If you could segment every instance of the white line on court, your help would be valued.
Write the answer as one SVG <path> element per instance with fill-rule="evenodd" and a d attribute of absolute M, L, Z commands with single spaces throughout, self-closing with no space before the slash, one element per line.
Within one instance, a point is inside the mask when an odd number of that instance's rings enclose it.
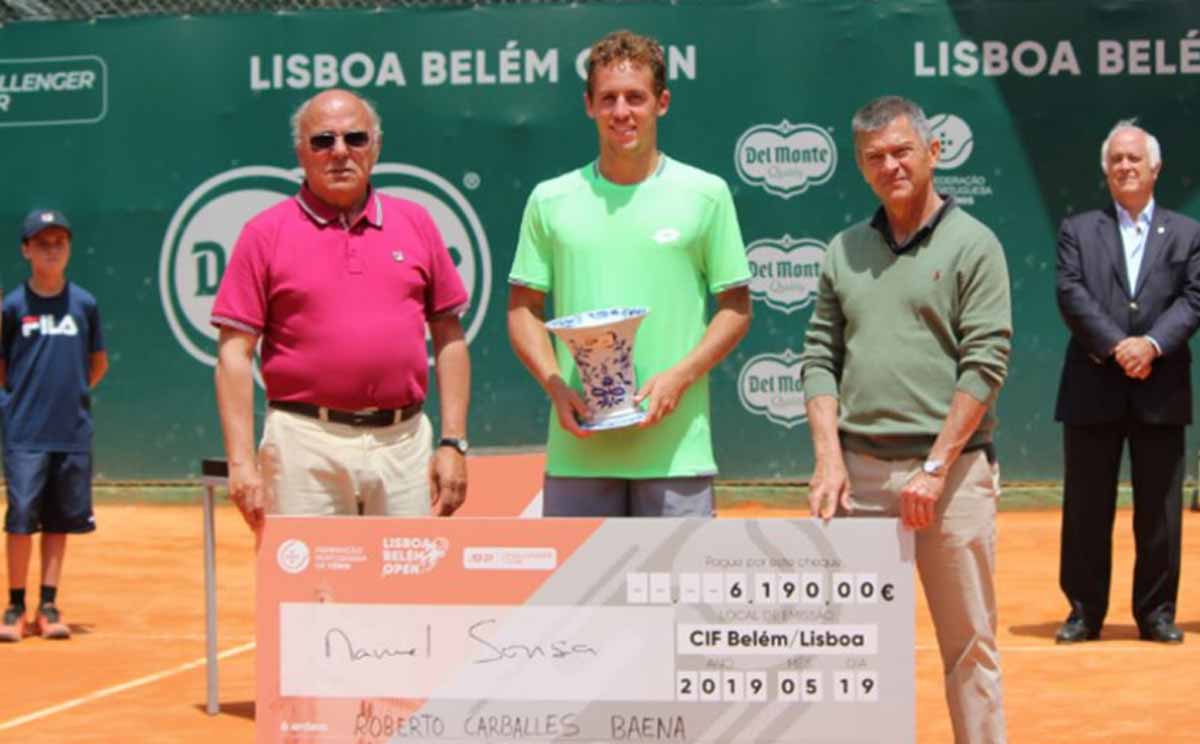
<path fill-rule="evenodd" d="M 205 641 L 207 636 L 201 635 L 171 633 L 161 634 L 115 633 L 105 632 L 103 638 L 107 640 L 180 641 Z M 254 641 L 254 635 L 244 635 L 238 636 L 222 635 L 222 640 L 243 643 Z"/>
<path fill-rule="evenodd" d="M 0 723 L 0 731 L 8 730 L 76 707 L 81 705 L 171 677 L 204 665 L 207 659 L 203 657 L 166 670 L 145 676 L 117 685 L 101 689 L 75 699 L 6 721 Z M 225 659 L 251 650 L 256 646 L 253 641 L 226 650 L 218 654 L 217 659 Z"/>
<path fill-rule="evenodd" d="M 1121 645 L 1103 644 L 1098 646 L 1095 642 L 1089 642 L 1086 649 L 1081 649 L 1078 644 L 1015 645 L 998 644 L 999 650 L 1002 654 L 1012 652 L 1025 652 L 1074 653 L 1078 654 L 1087 651 L 1099 651 L 1105 653 L 1135 652 L 1142 653 L 1148 650 L 1145 643 L 1135 643 L 1131 641 L 1130 645 Z M 938 650 L 936 645 L 917 644 L 915 649 L 919 652 L 934 652 Z"/>

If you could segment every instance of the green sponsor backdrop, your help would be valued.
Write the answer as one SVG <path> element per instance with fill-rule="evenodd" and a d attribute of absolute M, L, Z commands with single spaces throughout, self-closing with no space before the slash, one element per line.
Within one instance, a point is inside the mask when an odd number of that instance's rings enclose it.
<path fill-rule="evenodd" d="M 820 3 L 799 1 L 424 9 L 18 24 L 0 28 L 0 129 L 6 139 L 0 210 L 11 243 L 0 270 L 9 288 L 26 272 L 17 250 L 19 218 L 34 204 L 62 207 L 77 227 L 71 276 L 99 297 L 113 365 L 96 396 L 98 474 L 115 478 L 181 477 L 197 473 L 199 457 L 222 452 L 211 382 L 212 337 L 203 320 L 241 220 L 295 188 L 296 179 L 286 120 L 296 103 L 333 83 L 358 89 L 378 104 L 386 130 L 378 185 L 433 208 L 473 292 L 471 440 L 486 447 L 541 444 L 548 406 L 508 348 L 504 320 L 505 282 L 523 204 L 534 183 L 592 159 L 596 134 L 583 112 L 576 56 L 604 32 L 623 26 L 654 35 L 668 46 L 674 98 L 659 133 L 666 153 L 724 176 L 731 186 L 756 267 L 755 318 L 750 336 L 712 376 L 718 459 L 726 477 L 796 477 L 810 472 L 811 454 L 794 363 L 811 310 L 812 273 L 831 234 L 870 214 L 874 201 L 854 166 L 848 119 L 856 107 L 876 94 L 897 93 L 916 98 L 934 118 L 948 153 L 937 178 L 998 233 L 1007 250 L 1013 282 L 1016 333 L 1010 376 L 1001 400 L 1000 449 L 1007 477 L 1058 477 L 1060 436 L 1051 411 L 1066 337 L 1053 300 L 1054 234 L 1062 215 L 1105 203 L 1097 146 L 1116 118 L 1138 115 L 1163 143 L 1165 165 L 1158 201 L 1200 218 L 1196 179 L 1200 27 L 1193 2 Z"/>

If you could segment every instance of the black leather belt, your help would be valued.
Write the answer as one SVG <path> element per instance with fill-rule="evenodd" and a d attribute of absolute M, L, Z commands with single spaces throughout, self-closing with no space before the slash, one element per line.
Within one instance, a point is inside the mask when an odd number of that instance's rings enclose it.
<path fill-rule="evenodd" d="M 964 447 L 961 454 L 964 454 L 982 449 L 989 464 L 995 464 L 997 460 L 997 456 L 994 444 L 990 442 L 987 442 Z"/>
<path fill-rule="evenodd" d="M 367 409 L 359 411 L 343 411 L 301 402 L 283 401 L 269 401 L 269 407 L 318 419 L 358 427 L 385 427 L 400 423 L 411 418 L 422 410 L 422 403 L 418 402 L 400 409 Z"/>

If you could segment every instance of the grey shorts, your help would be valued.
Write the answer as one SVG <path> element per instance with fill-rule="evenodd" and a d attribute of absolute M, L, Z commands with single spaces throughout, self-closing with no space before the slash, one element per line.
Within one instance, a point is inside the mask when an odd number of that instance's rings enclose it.
<path fill-rule="evenodd" d="M 713 480 L 711 476 L 675 478 L 641 479 L 557 477 L 545 475 L 543 492 L 543 517 L 599 517 L 612 516 L 655 517 L 712 517 L 714 512 Z"/>

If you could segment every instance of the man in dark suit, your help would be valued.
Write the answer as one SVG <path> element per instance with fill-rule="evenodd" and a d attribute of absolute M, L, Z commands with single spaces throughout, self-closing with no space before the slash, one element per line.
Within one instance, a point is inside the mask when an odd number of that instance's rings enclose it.
<path fill-rule="evenodd" d="M 1185 460 L 1184 427 L 1191 422 L 1190 355 L 1187 342 L 1200 323 L 1200 223 L 1155 205 L 1152 192 L 1162 164 L 1158 140 L 1130 120 L 1117 123 L 1101 147 L 1101 163 L 1114 204 L 1064 219 L 1058 239 L 1057 304 L 1071 333 L 1062 372 L 1055 417 L 1063 423 L 1065 472 L 1060 584 L 1070 604 L 1070 616 L 1055 636 L 1058 643 L 1098 639 L 1108 606 L 1117 484 L 1124 442 L 1129 441 L 1134 502 L 1135 563 L 1133 610 L 1141 639 L 1180 644 L 1184 635 L 1174 622 L 1180 569 L 1182 484 Z"/>

